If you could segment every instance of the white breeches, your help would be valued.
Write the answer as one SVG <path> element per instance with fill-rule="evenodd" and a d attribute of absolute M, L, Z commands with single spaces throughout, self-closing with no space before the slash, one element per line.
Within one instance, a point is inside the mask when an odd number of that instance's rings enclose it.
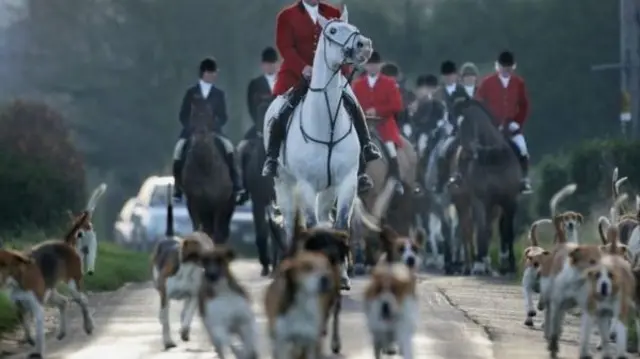
<path fill-rule="evenodd" d="M 181 157 L 182 151 L 186 142 L 186 139 L 180 138 L 177 142 L 174 148 L 173 156 L 173 160 L 179 160 Z"/>
<path fill-rule="evenodd" d="M 186 141 L 186 139 L 180 138 L 177 142 L 174 148 L 173 156 L 173 160 L 180 160 Z M 227 154 L 233 154 L 235 150 L 233 143 L 227 138 L 222 136 L 216 136 L 222 143 L 224 147 Z"/>
<path fill-rule="evenodd" d="M 524 137 L 522 133 L 518 133 L 511 138 L 512 142 L 516 145 L 519 150 L 521 155 L 524 157 L 528 157 L 528 151 L 526 142 Z M 515 122 L 511 122 L 508 126 L 509 131 L 513 132 L 517 132 L 520 128 L 519 124 Z"/>
<path fill-rule="evenodd" d="M 389 142 L 385 142 L 384 144 L 388 151 L 391 158 L 396 158 L 397 156 L 397 152 L 396 147 L 394 142 L 388 141 Z"/>
<path fill-rule="evenodd" d="M 521 134 L 517 134 L 511 138 L 512 142 L 519 148 L 520 154 L 524 157 L 528 157 L 528 151 L 526 142 L 524 136 Z"/>

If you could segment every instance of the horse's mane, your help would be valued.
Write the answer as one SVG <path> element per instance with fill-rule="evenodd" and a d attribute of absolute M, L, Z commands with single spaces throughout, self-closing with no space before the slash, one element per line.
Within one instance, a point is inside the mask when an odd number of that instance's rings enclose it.
<path fill-rule="evenodd" d="M 457 102 L 454 106 L 455 113 L 466 118 L 462 125 L 463 126 L 467 126 L 474 125 L 477 132 L 477 139 L 480 145 L 493 146 L 507 146 L 508 144 L 506 140 L 495 125 L 496 121 L 494 117 L 483 103 L 474 99 L 468 99 Z"/>

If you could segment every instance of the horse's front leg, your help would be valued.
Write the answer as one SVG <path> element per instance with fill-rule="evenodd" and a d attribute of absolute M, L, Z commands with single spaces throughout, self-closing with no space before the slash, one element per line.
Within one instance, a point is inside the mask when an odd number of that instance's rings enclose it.
<path fill-rule="evenodd" d="M 331 211 L 333 208 L 335 201 L 335 192 L 336 192 L 334 188 L 331 188 L 319 193 L 317 197 L 316 215 L 319 222 L 330 222 L 331 218 L 330 217 Z"/>
<path fill-rule="evenodd" d="M 283 180 L 279 178 L 274 181 L 274 188 L 275 188 L 277 204 L 279 208 L 283 218 L 285 233 L 285 248 L 289 248 L 292 241 L 295 223 L 295 199 L 291 188 L 296 184 L 283 181 Z"/>
<path fill-rule="evenodd" d="M 352 209 L 355 198 L 357 194 L 357 178 L 354 172 L 354 176 L 348 176 L 337 189 L 337 208 L 336 217 L 334 225 L 334 228 L 343 230 L 349 233 L 350 218 L 352 213 Z M 350 281 L 347 271 L 348 266 L 347 259 L 345 259 L 345 263 L 342 264 L 341 273 L 341 289 L 348 290 L 352 287 Z"/>
<path fill-rule="evenodd" d="M 500 252 L 500 272 L 502 275 L 509 274 L 515 274 L 517 270 L 516 267 L 514 249 L 514 243 L 515 235 L 514 224 L 517 207 L 517 203 L 509 203 L 503 206 L 502 214 L 500 220 L 501 249 Z"/>

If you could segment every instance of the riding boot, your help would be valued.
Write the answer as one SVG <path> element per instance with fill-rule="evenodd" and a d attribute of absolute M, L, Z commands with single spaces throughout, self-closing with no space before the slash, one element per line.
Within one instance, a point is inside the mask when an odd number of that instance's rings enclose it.
<path fill-rule="evenodd" d="M 233 153 L 227 153 L 225 158 L 229 169 L 229 173 L 232 181 L 234 196 L 236 199 L 236 204 L 241 204 L 245 202 L 249 198 L 246 198 L 246 192 L 243 187 L 241 179 L 239 170 L 235 161 Z"/>
<path fill-rule="evenodd" d="M 395 191 L 400 195 L 404 194 L 404 190 L 403 185 L 401 179 L 399 165 L 397 157 L 390 157 L 389 160 L 389 176 L 395 180 L 396 181 L 395 186 Z"/>
<path fill-rule="evenodd" d="M 174 159 L 172 167 L 172 172 L 174 179 L 174 184 L 173 193 L 174 201 L 177 202 L 181 201 L 182 197 L 182 181 L 181 176 L 182 178 L 183 161 L 179 159 L 178 161 Z"/>
<path fill-rule="evenodd" d="M 261 175 L 272 177 L 277 176 L 278 160 L 281 144 L 284 139 L 286 132 L 286 125 L 289 118 L 308 90 L 308 83 L 303 81 L 289 93 L 285 103 L 278 114 L 270 121 L 273 121 L 269 129 L 269 139 L 267 149 L 266 157 Z"/>
<path fill-rule="evenodd" d="M 343 92 L 343 100 L 345 108 L 352 119 L 354 127 L 361 145 L 361 151 L 366 163 L 379 159 L 382 157 L 379 149 L 371 141 L 370 134 L 366 122 L 365 116 L 357 102 L 349 95 Z"/>
<path fill-rule="evenodd" d="M 358 179 L 358 194 L 366 193 L 366 192 L 373 188 L 374 184 L 369 175 L 366 174 L 366 164 L 362 155 L 359 156 Z"/>
<path fill-rule="evenodd" d="M 522 170 L 521 191 L 522 194 L 531 194 L 533 191 L 530 180 L 529 175 L 529 157 L 520 155 L 519 158 L 520 165 Z"/>

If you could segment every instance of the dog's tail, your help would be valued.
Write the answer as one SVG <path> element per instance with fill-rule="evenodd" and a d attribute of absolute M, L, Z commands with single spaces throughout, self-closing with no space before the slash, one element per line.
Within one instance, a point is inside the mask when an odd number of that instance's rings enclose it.
<path fill-rule="evenodd" d="M 92 193 L 92 194 L 87 203 L 86 207 L 86 211 L 87 211 L 91 214 L 94 212 L 97 205 L 99 201 L 106 191 L 107 190 L 107 186 L 105 183 L 101 183 L 98 187 L 96 187 Z"/>
<path fill-rule="evenodd" d="M 607 243 L 606 233 L 611 226 L 611 222 L 610 222 L 609 218 L 608 218 L 604 216 L 600 216 L 598 220 L 598 231 L 602 244 L 606 245 Z"/>
<path fill-rule="evenodd" d="M 173 185 L 168 183 L 167 188 L 167 192 L 166 196 L 167 196 L 166 219 L 166 225 L 165 236 L 169 237 L 175 235 L 174 223 L 173 202 Z"/>
<path fill-rule="evenodd" d="M 566 234 L 563 227 L 563 217 L 559 215 L 556 215 L 553 220 L 554 227 L 556 234 L 556 235 L 555 239 L 556 243 L 567 243 Z"/>
<path fill-rule="evenodd" d="M 539 242 L 537 238 L 537 227 L 542 224 L 551 224 L 553 223 L 551 219 L 545 218 L 544 219 L 540 219 L 536 221 L 531 225 L 529 233 L 529 240 L 532 246 L 539 246 Z"/>
<path fill-rule="evenodd" d="M 550 206 L 551 216 L 554 217 L 558 214 L 557 211 L 558 204 L 567 197 L 571 195 L 576 191 L 577 187 L 576 183 L 572 183 L 567 185 L 557 192 L 553 196 L 550 201 Z"/>
<path fill-rule="evenodd" d="M 394 180 L 390 179 L 386 183 L 384 188 L 377 197 L 372 209 L 371 214 L 367 211 L 362 200 L 358 197 L 356 197 L 354 205 L 354 215 L 370 230 L 377 232 L 382 232 L 382 219 L 384 216 L 393 197 L 395 185 Z"/>
<path fill-rule="evenodd" d="M 620 193 L 620 188 L 622 184 L 628 180 L 628 177 L 624 176 L 626 177 L 619 178 L 619 171 L 618 167 L 616 167 L 613 172 L 611 186 L 612 184 L 612 200 L 614 201 L 619 197 Z"/>
<path fill-rule="evenodd" d="M 606 240 L 609 245 L 610 243 L 609 253 L 613 254 L 617 254 L 618 239 L 619 235 L 618 231 L 617 226 L 612 226 L 608 228 L 607 233 Z"/>
<path fill-rule="evenodd" d="M 620 219 L 620 215 L 622 212 L 622 207 L 624 203 L 628 198 L 628 196 L 625 192 L 616 198 L 610 209 L 609 217 L 610 223 L 614 223 L 613 224 L 617 223 Z"/>

